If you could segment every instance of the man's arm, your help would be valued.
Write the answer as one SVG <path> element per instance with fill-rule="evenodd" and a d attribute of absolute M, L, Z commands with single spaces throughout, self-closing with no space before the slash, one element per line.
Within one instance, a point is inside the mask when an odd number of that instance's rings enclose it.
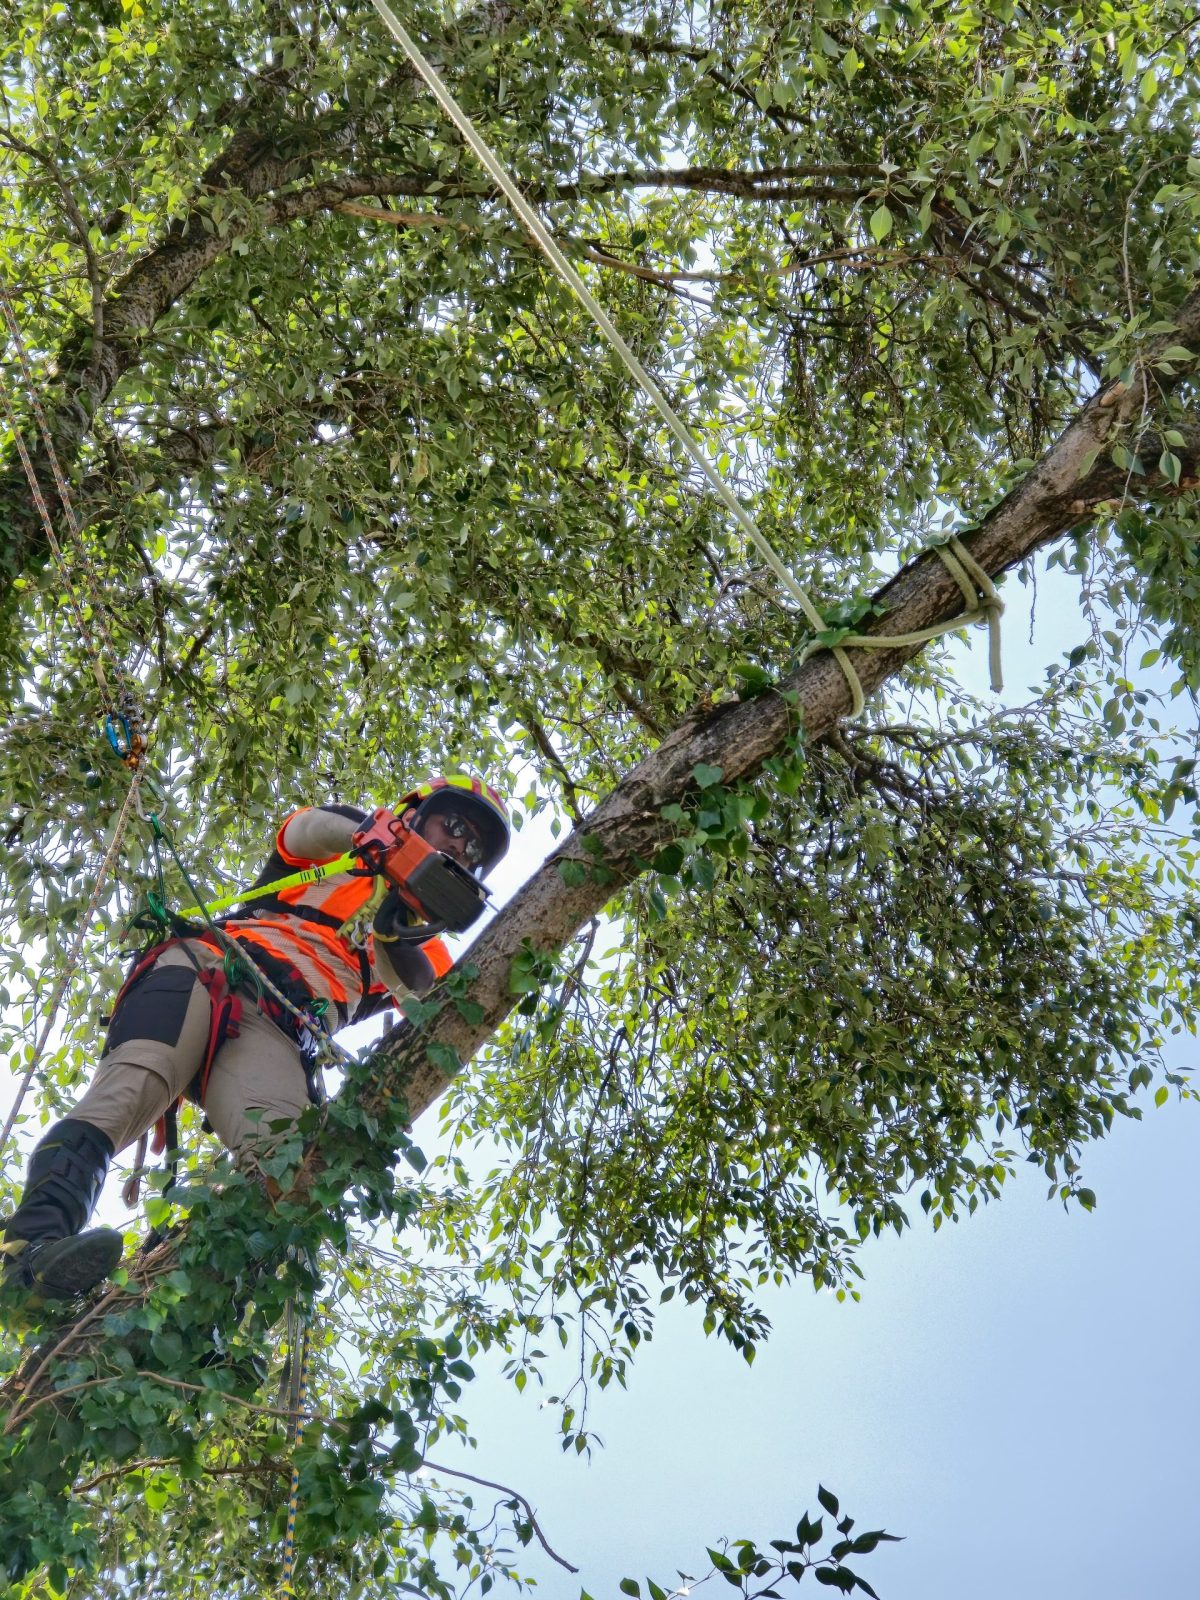
<path fill-rule="evenodd" d="M 350 849 L 353 836 L 367 815 L 359 808 L 347 805 L 329 804 L 300 810 L 292 814 L 283 825 L 278 836 L 278 848 L 285 861 L 316 863 L 333 860 Z"/>
<path fill-rule="evenodd" d="M 398 999 L 407 993 L 423 993 L 431 987 L 437 976 L 435 966 L 422 947 L 429 939 L 432 930 L 426 925 L 410 925 L 411 912 L 394 888 L 389 891 L 376 913 L 373 923 L 374 963 L 378 977 Z"/>
<path fill-rule="evenodd" d="M 376 941 L 374 967 L 379 978 L 397 999 L 401 999 L 407 994 L 420 994 L 431 988 L 436 978 L 433 966 L 418 944 L 400 942 L 384 944 Z"/>

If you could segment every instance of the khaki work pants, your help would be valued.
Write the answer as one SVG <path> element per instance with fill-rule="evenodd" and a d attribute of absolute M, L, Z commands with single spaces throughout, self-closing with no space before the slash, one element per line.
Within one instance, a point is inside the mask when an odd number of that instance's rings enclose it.
<path fill-rule="evenodd" d="M 202 1066 L 209 1035 L 211 1008 L 207 990 L 198 980 L 195 966 L 182 946 L 174 946 L 162 954 L 125 996 L 110 1021 L 107 1045 L 90 1088 L 68 1114 L 103 1131 L 118 1152 L 138 1140 L 190 1085 Z M 273 1124 L 293 1125 L 310 1101 L 298 1046 L 254 1005 L 253 997 L 243 995 L 238 1035 L 228 1037 L 214 1058 L 204 1109 L 219 1138 L 235 1155 L 268 1146 L 284 1132 Z M 187 940 L 187 945 L 201 969 L 219 966 L 222 956 L 197 940 Z"/>

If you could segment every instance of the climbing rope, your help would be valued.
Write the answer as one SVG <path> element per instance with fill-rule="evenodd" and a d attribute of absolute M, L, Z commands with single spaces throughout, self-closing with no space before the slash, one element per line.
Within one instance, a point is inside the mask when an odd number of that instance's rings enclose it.
<path fill-rule="evenodd" d="M 59 1008 L 77 968 L 92 917 L 99 903 L 107 876 L 120 850 L 128 823 L 138 804 L 139 790 L 143 777 L 142 769 L 135 769 L 110 842 L 99 867 L 91 896 L 81 918 L 75 937 L 49 1002 L 40 1033 L 34 1046 L 30 1063 L 21 1081 L 16 1097 L 0 1134 L 0 1159 L 3 1156 L 26 1094 L 32 1082 L 49 1039 Z"/>
<path fill-rule="evenodd" d="M 134 690 L 117 654 L 108 622 L 108 610 L 99 576 L 90 556 L 37 387 L 24 338 L 7 289 L 0 278 L 0 307 L 13 345 L 46 457 L 51 469 L 76 558 L 81 569 L 91 611 L 91 622 L 101 639 L 103 651 L 94 644 L 91 627 L 38 480 L 25 439 L 19 425 L 12 397 L 0 362 L 0 398 L 53 559 L 63 581 L 65 593 L 100 692 L 110 742 L 119 757 L 135 770 L 145 750 Z M 112 665 L 115 688 L 105 667 L 105 653 Z"/>
<path fill-rule="evenodd" d="M 166 798 L 143 764 L 146 748 L 136 696 L 116 652 L 99 583 L 58 457 L 19 325 L 4 283 L 0 280 L 0 306 L 13 342 L 87 592 L 93 622 L 102 644 L 97 648 L 75 579 L 40 486 L 0 363 L 0 399 L 80 638 L 88 655 L 105 715 L 105 734 L 115 755 L 131 769 L 132 779 L 86 908 L 49 1003 L 33 1053 L 0 1137 L 1 1158 L 49 1039 L 60 1005 L 80 961 L 87 932 L 134 810 L 142 816 L 141 793 L 143 783 L 160 806 Z M 231 982 L 249 979 L 259 999 L 268 992 L 312 1038 L 316 1060 L 329 1059 L 342 1066 L 355 1066 L 357 1058 L 332 1041 L 317 1005 L 307 1009 L 297 1006 L 258 964 L 243 942 L 234 940 L 213 922 L 212 913 L 294 884 L 313 882 L 358 863 L 352 856 L 296 873 L 259 890 L 235 891 L 206 903 L 156 810 L 143 817 L 150 826 L 157 887 L 146 896 L 150 914 L 162 929 L 171 928 L 160 845 L 165 844 L 208 930 L 224 951 L 225 971 Z M 294 1457 L 300 1421 L 307 1400 L 311 1332 L 308 1319 L 289 1302 L 289 1349 L 295 1387 L 288 1425 L 288 1449 L 293 1455 L 280 1597 L 294 1597 L 295 1534 L 299 1500 L 299 1474 Z M 295 1328 L 300 1327 L 299 1360 L 296 1356 Z M 111 675 L 105 664 L 105 652 L 112 663 Z"/>
<path fill-rule="evenodd" d="M 285 1597 L 294 1597 L 295 1547 L 296 1524 L 299 1504 L 299 1471 L 295 1459 L 295 1450 L 301 1418 L 307 1399 L 310 1353 L 310 1321 L 289 1302 L 289 1358 L 292 1364 L 293 1388 L 287 1432 L 287 1443 L 292 1462 L 279 1595 L 281 1600 Z M 298 1362 L 294 1339 L 297 1321 L 300 1325 L 300 1341 Z"/>
<path fill-rule="evenodd" d="M 5 284 L 0 279 L 0 305 L 25 383 L 30 404 L 57 490 L 101 646 L 97 647 L 72 569 L 58 536 L 17 417 L 14 402 L 0 362 L 0 399 L 81 641 L 87 652 L 105 715 L 105 732 L 112 751 L 132 771 L 133 779 L 79 928 L 51 998 L 44 1024 L 0 1138 L 2 1155 L 49 1038 L 57 1013 L 80 959 L 86 933 L 135 806 L 141 814 L 140 791 L 143 782 L 161 804 L 165 796 L 143 767 L 146 745 L 136 695 L 115 648 L 99 577 L 88 551 L 83 532 L 40 398 L 22 331 Z M 159 895 L 149 897 L 150 912 L 166 927 L 169 923 L 158 841 L 165 842 L 209 929 L 224 950 L 227 976 L 249 977 L 259 999 L 265 990 L 307 1031 L 317 1056 L 349 1067 L 356 1057 L 335 1044 L 317 1016 L 298 1007 L 260 968 L 243 944 L 233 940 L 212 922 L 210 912 L 236 901 L 237 895 L 206 905 L 156 812 L 148 816 L 155 850 Z M 331 869 L 315 869 L 314 882 Z"/>
<path fill-rule="evenodd" d="M 54 479 L 76 557 L 83 573 L 92 623 L 102 642 L 98 648 L 66 554 L 58 537 L 18 420 L 12 394 L 0 362 L 0 400 L 53 558 L 61 578 L 68 603 L 97 684 L 105 717 L 105 734 L 114 753 L 131 771 L 131 781 L 74 939 L 52 993 L 30 1061 L 0 1135 L 1 1158 L 49 1040 L 60 1007 L 80 961 L 89 927 L 134 810 L 140 810 L 140 790 L 144 775 L 142 763 L 146 747 L 134 690 L 118 658 L 107 620 L 107 609 L 40 399 L 23 335 L 5 284 L 0 279 L 0 307 L 27 388 L 29 400 Z M 106 670 L 105 653 L 112 671 Z"/>
<path fill-rule="evenodd" d="M 448 119 L 504 196 L 562 281 L 578 299 L 690 459 L 818 635 L 830 633 L 825 619 L 695 438 L 559 246 L 500 158 L 486 141 L 385 0 L 372 0 L 373 6 Z M 893 649 L 924 642 L 977 621 L 987 621 L 991 635 L 990 656 L 993 689 L 999 689 L 999 618 L 1004 606 L 989 577 L 956 539 L 949 544 L 931 547 L 963 591 L 967 614 L 913 633 L 888 637 L 847 633 L 831 644 L 815 640 L 806 654 L 829 647 L 845 677 L 852 696 L 852 715 L 857 716 L 866 702 L 862 685 L 846 648 Z"/>

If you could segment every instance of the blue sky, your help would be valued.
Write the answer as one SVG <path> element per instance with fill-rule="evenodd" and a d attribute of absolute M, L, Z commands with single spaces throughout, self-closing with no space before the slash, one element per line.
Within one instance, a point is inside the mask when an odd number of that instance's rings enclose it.
<path fill-rule="evenodd" d="M 1200 1421 L 1200 1382 L 1194 1357 L 1199 1306 L 1193 1257 L 1200 1220 L 1195 1154 L 1200 1107 L 1170 1103 L 1091 1148 L 1085 1165 L 1100 1202 L 1092 1215 L 1045 1200 L 1046 1181 L 1031 1167 L 1007 1188 L 1003 1201 L 936 1235 L 925 1224 L 867 1249 L 865 1297 L 857 1306 L 799 1285 L 768 1297 L 775 1333 L 750 1369 L 734 1351 L 702 1336 L 698 1313 L 667 1307 L 658 1337 L 640 1353 L 629 1391 L 596 1396 L 593 1424 L 607 1445 L 588 1462 L 561 1454 L 552 1413 L 539 1411 L 537 1396 L 482 1377 L 463 1397 L 480 1449 L 446 1461 L 517 1486 L 534 1503 L 549 1541 L 583 1569 L 577 1581 L 542 1559 L 531 1563 L 548 1595 L 575 1596 L 580 1581 L 600 1600 L 626 1575 L 672 1582 L 677 1566 L 698 1574 L 707 1569 L 703 1548 L 721 1536 L 789 1537 L 801 1510 L 815 1506 L 818 1480 L 833 1488 L 861 1528 L 882 1526 L 907 1538 L 864 1559 L 861 1570 L 885 1600 L 1002 1600 L 1112 1600 L 1195 1593 L 1195 1442 Z"/>

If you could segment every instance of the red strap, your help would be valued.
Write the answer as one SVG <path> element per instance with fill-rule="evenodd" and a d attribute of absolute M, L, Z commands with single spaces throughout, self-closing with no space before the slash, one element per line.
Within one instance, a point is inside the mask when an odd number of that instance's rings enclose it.
<path fill-rule="evenodd" d="M 223 967 L 215 967 L 197 974 L 197 979 L 206 989 L 210 1003 L 209 1030 L 199 1074 L 198 1100 L 202 1108 L 205 1103 L 209 1080 L 216 1055 L 226 1040 L 239 1035 L 243 1001 L 229 985 Z M 164 1151 L 167 1137 L 166 1122 L 167 1114 L 182 1105 L 181 1095 L 155 1124 L 151 1150 L 156 1156 Z M 121 995 L 162 951 L 178 941 L 173 940 L 150 951 L 137 965 L 122 989 Z"/>
<path fill-rule="evenodd" d="M 200 974 L 198 979 L 206 988 L 210 1002 L 210 1022 L 209 1035 L 200 1074 L 198 1098 L 201 1106 L 205 1104 L 209 1079 L 216 1055 L 227 1038 L 239 1036 L 242 1011 L 241 997 L 230 987 L 223 967 L 214 967 Z"/>

